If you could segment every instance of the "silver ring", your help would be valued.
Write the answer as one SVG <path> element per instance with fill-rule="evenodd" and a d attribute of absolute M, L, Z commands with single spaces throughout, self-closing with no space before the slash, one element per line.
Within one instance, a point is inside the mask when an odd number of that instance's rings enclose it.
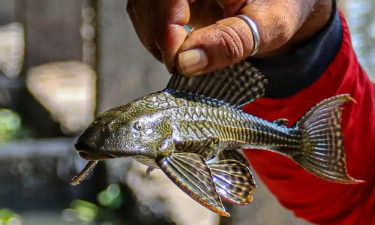
<path fill-rule="evenodd" d="M 187 33 L 187 36 L 191 36 L 190 35 L 194 30 L 194 28 L 190 28 L 189 26 L 185 25 L 183 25 L 183 26 Z"/>
<path fill-rule="evenodd" d="M 252 32 L 253 40 L 253 50 L 251 54 L 249 55 L 251 56 L 255 55 L 258 51 L 260 43 L 260 39 L 257 24 L 255 22 L 246 16 L 241 14 L 242 15 L 237 15 L 237 17 L 243 20 L 248 25 Z"/>

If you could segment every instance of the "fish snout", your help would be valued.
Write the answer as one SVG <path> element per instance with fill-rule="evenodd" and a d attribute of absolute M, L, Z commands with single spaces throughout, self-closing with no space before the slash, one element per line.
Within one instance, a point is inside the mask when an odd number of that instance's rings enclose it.
<path fill-rule="evenodd" d="M 75 149 L 76 149 L 81 157 L 85 159 L 89 159 L 91 154 L 93 153 L 89 150 L 91 149 L 89 145 L 85 142 L 81 140 L 78 139 L 74 144 Z"/>
<path fill-rule="evenodd" d="M 90 149 L 90 146 L 86 143 L 83 141 L 78 139 L 74 144 L 75 149 L 78 151 L 86 151 Z"/>
<path fill-rule="evenodd" d="M 115 158 L 116 156 L 110 154 L 106 154 L 95 151 L 95 149 L 88 145 L 87 142 L 78 139 L 74 144 L 75 149 L 77 150 L 81 158 L 88 160 L 101 160 L 111 158 Z"/>
<path fill-rule="evenodd" d="M 81 158 L 88 160 L 102 160 L 110 158 L 129 157 L 142 156 L 154 159 L 157 157 L 157 152 L 149 149 L 145 149 L 141 146 L 134 146 L 118 147 L 115 145 L 106 145 L 108 146 L 99 145 L 99 147 L 89 139 L 81 137 L 74 143 L 74 146 Z"/>

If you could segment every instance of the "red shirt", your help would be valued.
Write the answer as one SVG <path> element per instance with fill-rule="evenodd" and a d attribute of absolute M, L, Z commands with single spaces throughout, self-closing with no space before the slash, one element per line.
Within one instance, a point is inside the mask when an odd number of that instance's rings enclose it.
<path fill-rule="evenodd" d="M 244 111 L 270 121 L 280 118 L 287 118 L 293 124 L 306 113 L 309 109 L 322 100 L 340 94 L 349 93 L 358 103 L 349 102 L 344 105 L 342 125 L 348 172 L 352 177 L 367 181 L 361 184 L 340 184 L 327 181 L 312 175 L 292 160 L 282 155 L 262 150 L 243 150 L 252 167 L 283 206 L 293 211 L 296 216 L 318 224 L 367 224 L 375 224 L 375 87 L 359 64 L 352 47 L 348 28 L 344 19 L 341 14 L 343 40 L 340 48 L 335 58 L 320 78 L 309 87 L 290 97 L 281 99 L 262 98 L 244 107 Z"/>

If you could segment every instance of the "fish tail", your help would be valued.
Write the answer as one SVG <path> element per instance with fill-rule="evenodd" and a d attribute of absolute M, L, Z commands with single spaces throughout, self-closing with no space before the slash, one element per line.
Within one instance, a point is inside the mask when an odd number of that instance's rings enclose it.
<path fill-rule="evenodd" d="M 365 181 L 353 179 L 347 172 L 343 139 L 341 128 L 341 122 L 342 110 L 341 105 L 350 100 L 354 101 L 349 94 L 342 94 L 324 100 L 315 106 L 300 119 L 295 126 L 301 135 L 302 139 L 302 151 L 292 156 L 293 159 L 307 170 L 317 176 L 334 182 L 345 183 L 361 183 Z"/>

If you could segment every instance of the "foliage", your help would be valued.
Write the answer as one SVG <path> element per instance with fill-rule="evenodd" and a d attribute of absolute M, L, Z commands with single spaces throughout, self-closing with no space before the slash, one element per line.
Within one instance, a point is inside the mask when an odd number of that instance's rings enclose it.
<path fill-rule="evenodd" d="M 122 201 L 120 188 L 118 184 L 110 184 L 106 189 L 102 191 L 98 194 L 97 199 L 100 204 L 105 207 L 108 207 L 114 209 L 119 208 L 121 205 Z"/>
<path fill-rule="evenodd" d="M 11 140 L 20 138 L 25 136 L 26 132 L 22 129 L 22 125 L 21 120 L 18 114 L 8 109 L 0 109 L 0 143 L 3 143 Z"/>
<path fill-rule="evenodd" d="M 93 221 L 96 217 L 98 212 L 98 208 L 95 204 L 85 201 L 77 199 L 73 201 L 71 205 L 78 219 L 85 222 L 89 222 Z"/>
<path fill-rule="evenodd" d="M 80 221 L 85 223 L 84 224 L 99 220 L 103 220 L 107 222 L 107 224 L 113 224 L 110 221 L 115 219 L 114 213 L 110 211 L 117 209 L 121 206 L 122 202 L 120 186 L 117 184 L 110 184 L 107 188 L 97 194 L 97 200 L 100 205 L 99 206 L 93 203 L 86 201 L 78 199 L 71 201 L 71 207 L 62 211 L 62 216 L 65 221 L 76 222 Z"/>
<path fill-rule="evenodd" d="M 17 224 L 21 224 L 21 222 L 20 218 L 17 214 L 12 211 L 8 209 L 1 209 L 0 207 L 0 225 L 8 225 Z"/>

